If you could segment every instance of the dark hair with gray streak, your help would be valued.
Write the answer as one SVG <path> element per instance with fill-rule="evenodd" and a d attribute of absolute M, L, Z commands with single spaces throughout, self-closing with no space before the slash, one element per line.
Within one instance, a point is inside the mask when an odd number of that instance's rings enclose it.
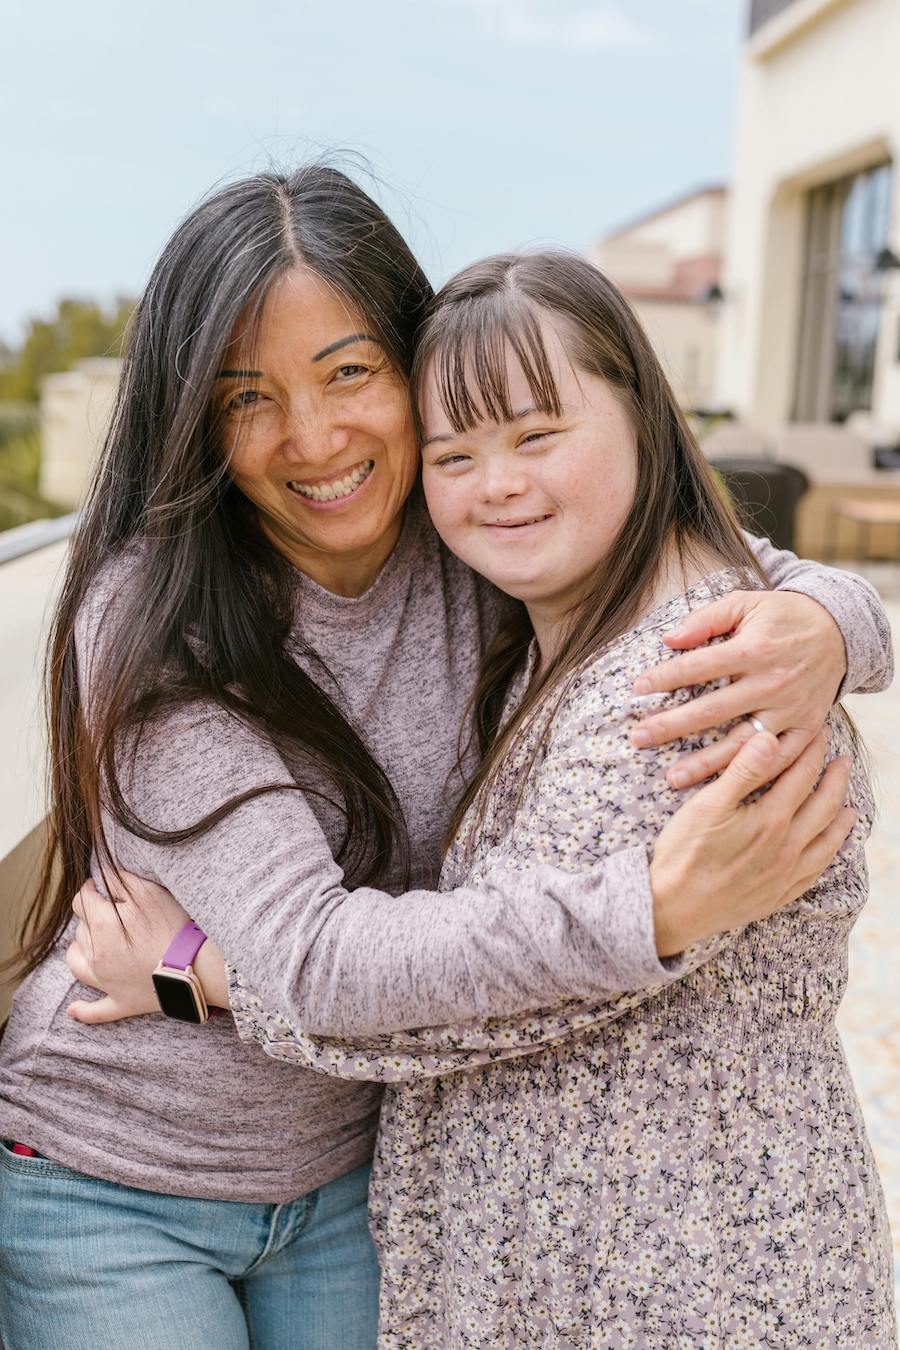
<path fill-rule="evenodd" d="M 114 869 L 101 824 L 101 799 L 125 827 L 148 841 L 175 843 L 206 831 L 248 797 L 289 787 L 312 790 L 301 782 L 253 787 L 178 831 L 163 832 L 134 817 L 120 782 L 122 754 L 159 715 L 198 699 L 216 702 L 282 749 L 290 763 L 311 764 L 330 781 L 346 822 L 338 857 L 352 885 L 380 879 L 391 859 L 408 856 L 402 812 L 386 775 L 337 706 L 285 650 L 294 604 L 291 570 L 259 529 L 253 508 L 231 482 L 213 402 L 213 383 L 238 318 L 257 315 L 272 284 L 290 268 L 305 266 L 340 293 L 380 340 L 394 369 L 408 379 L 417 331 L 432 291 L 404 240 L 378 205 L 342 171 L 326 163 L 313 163 L 288 174 L 260 173 L 214 191 L 187 216 L 164 249 L 134 316 L 112 423 L 71 554 L 47 659 L 51 758 L 50 842 L 40 887 L 22 934 L 22 965 L 30 971 L 46 956 L 68 923 L 71 898 L 89 873 L 92 847 Z M 74 635 L 77 612 L 108 562 L 134 544 L 140 548 L 125 604 L 115 605 L 114 633 L 104 632 L 102 666 L 92 683 L 90 716 L 86 719 L 77 678 Z"/>

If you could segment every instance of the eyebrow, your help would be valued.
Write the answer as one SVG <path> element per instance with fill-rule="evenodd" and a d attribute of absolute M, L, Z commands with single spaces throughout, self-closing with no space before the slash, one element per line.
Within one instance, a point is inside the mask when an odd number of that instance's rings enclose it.
<path fill-rule="evenodd" d="M 317 362 L 345 346 L 358 342 L 369 342 L 378 345 L 382 345 L 378 338 L 366 333 L 362 332 L 348 335 L 330 344 L 317 353 L 311 358 L 312 362 Z"/>
<path fill-rule="evenodd" d="M 338 350 L 355 342 L 370 342 L 381 346 L 379 339 L 367 333 L 354 333 L 337 340 L 318 352 L 311 358 L 312 362 L 318 362 Z M 257 379 L 263 377 L 263 372 L 259 370 L 239 369 L 225 369 L 217 373 L 216 378 L 241 379 Z"/>
<path fill-rule="evenodd" d="M 533 413 L 546 411 L 535 405 L 512 411 L 512 416 L 504 421 L 504 425 L 509 425 L 524 418 Z M 420 449 L 424 449 L 433 443 L 453 441 L 465 433 L 449 433 L 439 434 L 429 437 L 422 441 Z"/>

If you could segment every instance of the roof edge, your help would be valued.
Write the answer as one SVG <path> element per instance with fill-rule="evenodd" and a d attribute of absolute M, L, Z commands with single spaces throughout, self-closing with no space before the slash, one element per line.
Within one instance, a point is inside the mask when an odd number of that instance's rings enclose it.
<path fill-rule="evenodd" d="M 611 242 L 641 225 L 643 225 L 700 197 L 711 195 L 723 196 L 728 193 L 730 184 L 725 183 L 712 183 L 690 190 L 666 202 L 662 205 L 639 215 L 596 239 L 595 243 L 604 243 Z"/>

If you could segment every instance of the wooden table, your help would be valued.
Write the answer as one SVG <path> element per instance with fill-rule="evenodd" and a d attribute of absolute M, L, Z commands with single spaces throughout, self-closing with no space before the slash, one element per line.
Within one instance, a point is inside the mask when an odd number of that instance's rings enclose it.
<path fill-rule="evenodd" d="M 837 542 L 841 518 L 849 520 L 857 526 L 857 548 L 855 556 L 862 560 L 871 558 L 871 536 L 873 526 L 894 526 L 897 530 L 897 547 L 891 558 L 895 560 L 900 557 L 900 501 L 880 498 L 841 498 L 832 502 L 830 509 L 830 524 L 828 536 L 828 551 L 831 558 L 837 557 Z M 865 545 L 865 552 L 860 548 Z"/>

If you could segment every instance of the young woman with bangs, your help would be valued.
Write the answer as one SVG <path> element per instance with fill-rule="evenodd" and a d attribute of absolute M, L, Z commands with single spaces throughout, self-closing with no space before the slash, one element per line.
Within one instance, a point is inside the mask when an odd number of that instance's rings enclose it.
<path fill-rule="evenodd" d="M 440 544 L 418 500 L 418 449 L 405 385 L 431 292 L 408 250 L 376 205 L 338 172 L 315 165 L 285 179 L 265 174 L 221 190 L 187 218 L 165 251 L 137 314 L 116 417 L 72 561 L 54 636 L 54 839 L 64 867 L 53 904 L 47 889 L 0 1061 L 4 1237 L 0 1257 L 0 1328 L 7 1341 L 38 1347 L 88 1339 L 93 1346 L 331 1347 L 374 1344 L 377 1273 L 365 1229 L 365 1192 L 381 1089 L 280 1064 L 218 1015 L 197 1027 L 163 1017 L 147 995 L 146 951 L 165 957 L 166 980 L 188 985 L 195 1013 L 216 1000 L 224 950 L 253 988 L 253 1009 L 283 1009 L 305 1028 L 355 1039 L 659 985 L 683 967 L 686 946 L 793 901 L 830 860 L 847 831 L 840 766 L 808 797 L 823 750 L 813 741 L 757 812 L 741 801 L 784 766 L 771 735 L 756 740 L 662 829 L 651 864 L 643 838 L 582 867 L 500 853 L 476 884 L 436 890 L 440 842 L 478 754 L 469 746 L 457 777 L 457 739 L 482 656 L 511 620 L 522 642 L 521 614 Z M 657 735 L 754 714 L 796 750 L 811 739 L 811 699 L 822 717 L 840 682 L 877 688 L 891 664 L 881 608 L 866 584 L 762 550 L 779 581 L 815 595 L 742 593 L 688 625 L 686 644 L 718 628 L 746 630 L 718 649 L 692 655 L 700 678 L 735 675 L 732 685 L 657 724 Z M 174 891 L 196 924 L 160 888 L 138 887 L 139 905 L 117 905 L 131 941 L 120 948 L 114 908 L 87 888 L 73 946 L 67 899 L 87 872 L 119 895 L 125 867 Z M 689 774 L 722 767 L 748 736 L 743 727 L 693 761 Z M 84 998 L 115 949 L 109 999 Z M 246 988 L 233 977 L 237 1016 L 246 1027 Z"/>

